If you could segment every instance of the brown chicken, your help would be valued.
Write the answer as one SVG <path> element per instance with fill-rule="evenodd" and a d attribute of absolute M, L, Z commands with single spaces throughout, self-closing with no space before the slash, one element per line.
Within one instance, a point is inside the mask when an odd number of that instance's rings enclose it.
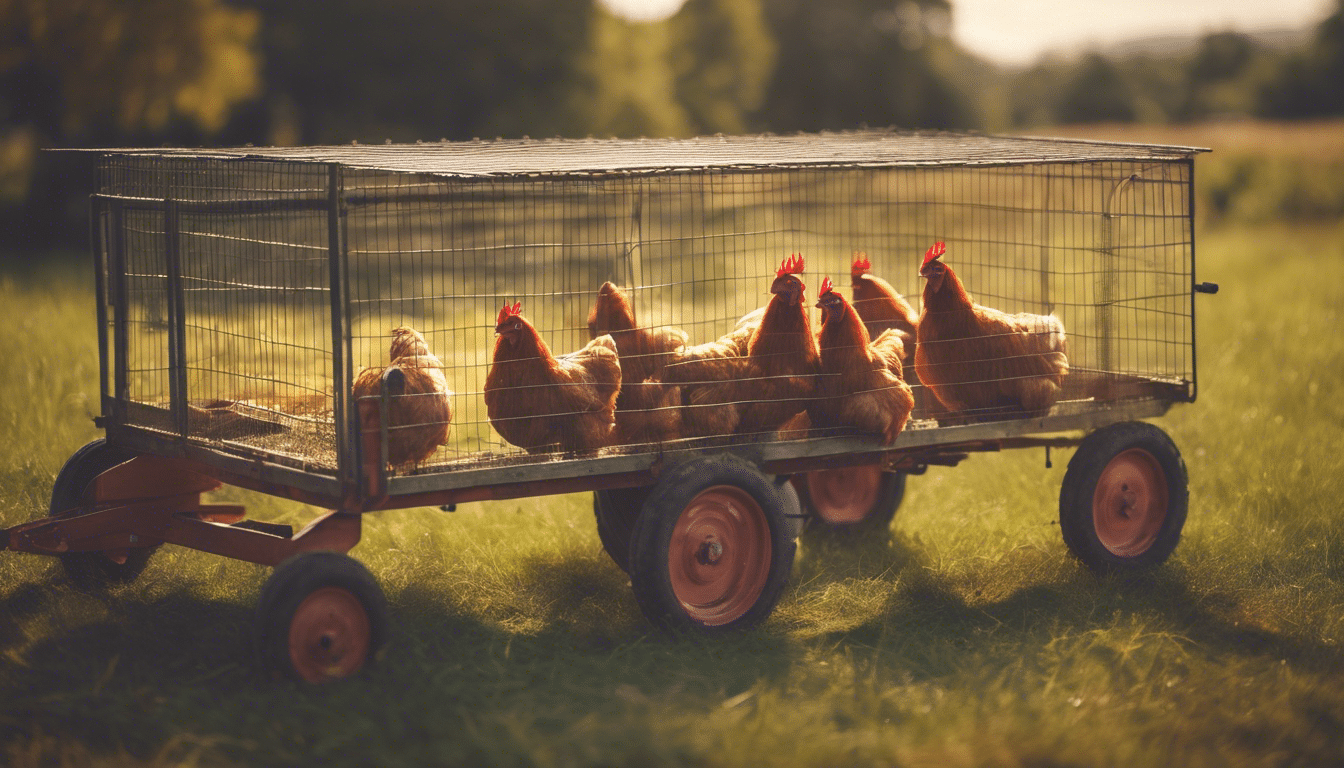
<path fill-rule="evenodd" d="M 605 334 L 612 336 L 620 359 L 622 377 L 620 393 L 616 402 L 617 444 L 630 444 L 664 442 L 678 438 L 682 434 L 681 393 L 679 386 L 663 382 L 664 367 L 686 346 L 687 335 L 677 328 L 640 328 L 626 294 L 610 281 L 601 286 L 588 320 L 590 335 L 593 339 Z"/>
<path fill-rule="evenodd" d="M 1045 415 L 1057 399 L 1068 371 L 1065 331 L 1061 322 L 1054 315 L 1009 314 L 973 303 L 956 273 L 939 259 L 947 250 L 941 241 L 927 251 L 919 274 L 927 279 L 923 295 L 923 309 L 918 325 L 915 368 L 920 380 L 948 411 L 979 412 L 1004 409 L 1024 411 L 1032 415 Z"/>
<path fill-rule="evenodd" d="M 677 386 L 680 392 L 682 434 L 687 437 L 707 437 L 733 434 L 741 421 L 741 382 L 748 374 L 749 364 L 746 356 L 751 340 L 764 314 L 762 307 L 739 319 L 734 329 L 715 341 L 686 346 L 677 352 L 664 369 L 664 381 Z"/>
<path fill-rule="evenodd" d="M 367 368 L 358 375 L 354 383 L 353 392 L 357 402 L 362 398 L 377 398 L 381 396 L 380 383 L 385 373 L 389 392 L 391 396 L 388 409 L 388 462 L 394 466 L 417 463 L 429 457 L 448 440 L 452 415 L 449 392 L 440 359 L 431 353 L 422 333 L 405 326 L 394 329 L 389 352 L 390 364 L 388 368 Z M 361 427 L 365 430 L 378 430 L 378 408 L 363 408 L 361 412 Z"/>
<path fill-rule="evenodd" d="M 918 315 L 905 298 L 885 280 L 869 273 L 873 266 L 865 253 L 856 253 L 851 269 L 852 281 L 853 309 L 863 321 L 870 338 L 875 339 L 888 329 L 896 329 L 905 348 L 904 364 L 908 367 L 912 364 L 916 341 Z"/>
<path fill-rule="evenodd" d="M 740 382 L 740 395 L 736 398 L 742 405 L 737 433 L 756 433 L 773 432 L 805 410 L 814 393 L 816 373 L 819 369 L 819 355 L 808 309 L 804 303 L 805 286 L 798 276 L 804 271 L 804 258 L 795 253 L 783 262 L 771 287 L 772 299 L 767 305 L 748 347 L 746 378 Z"/>
<path fill-rule="evenodd" d="M 818 337 L 820 364 L 816 396 L 806 410 L 814 427 L 852 426 L 866 433 L 880 435 L 884 444 L 892 444 L 907 422 L 914 404 L 913 392 L 902 378 L 903 343 L 897 330 L 889 328 L 871 342 L 864 324 L 843 296 L 833 290 L 829 278 L 823 280 L 817 306 L 823 310 L 822 326 Z"/>
<path fill-rule="evenodd" d="M 556 450 L 568 452 L 588 451 L 611 445 L 616 438 L 614 412 L 621 385 L 622 373 L 615 343 L 609 335 L 598 337 L 576 352 L 556 358 L 528 320 L 521 316 L 521 301 L 511 307 L 506 303 L 497 317 L 495 346 L 483 393 L 491 425 L 508 442 L 535 453 Z"/>

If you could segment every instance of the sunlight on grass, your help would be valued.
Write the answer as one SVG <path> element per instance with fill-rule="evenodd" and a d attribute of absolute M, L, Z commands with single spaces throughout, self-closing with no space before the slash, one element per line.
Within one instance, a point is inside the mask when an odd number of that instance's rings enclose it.
<path fill-rule="evenodd" d="M 1157 420 L 1181 448 L 1191 476 L 1191 507 L 1183 541 L 1167 564 L 1142 578 L 1096 578 L 1068 555 L 1056 524 L 1059 486 L 1072 451 L 1023 450 L 977 456 L 914 478 L 889 537 L 807 536 L 781 606 L 759 631 L 714 641 L 662 637 L 641 618 L 623 574 L 600 550 L 587 494 L 370 515 L 355 555 L 377 575 L 393 606 L 392 643 L 375 666 L 356 679 L 317 689 L 266 679 L 252 660 L 251 610 L 268 569 L 169 547 L 156 554 L 142 579 L 102 597 L 78 593 L 53 564 L 28 555 L 0 555 L 0 760 L 13 765 L 322 764 L 339 765 L 1101 765 L 1249 766 L 1338 764 L 1344 757 L 1344 528 L 1337 509 L 1344 492 L 1344 459 L 1337 449 L 1344 420 L 1344 337 L 1337 328 L 1344 299 L 1344 225 L 1221 227 L 1200 234 L 1199 279 L 1221 283 L 1220 295 L 1198 297 L 1199 400 Z M 0 296 L 15 319 L 0 348 L 16 364 L 0 386 L 0 418 L 8 436 L 0 468 L 0 519 L 7 526 L 41 516 L 57 468 L 94 430 L 97 364 L 90 290 L 82 268 L 53 266 L 23 278 L 0 278 Z M 245 503 L 256 517 L 301 525 L 318 510 L 227 488 L 215 496 Z"/>

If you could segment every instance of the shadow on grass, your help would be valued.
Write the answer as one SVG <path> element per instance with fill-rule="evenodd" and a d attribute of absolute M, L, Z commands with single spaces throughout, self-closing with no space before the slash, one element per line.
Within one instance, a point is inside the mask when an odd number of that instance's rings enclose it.
<path fill-rule="evenodd" d="M 1242 624 L 1237 618 L 1238 601 L 1224 593 L 1195 593 L 1187 574 L 1180 566 L 1169 565 L 1141 575 L 1099 577 L 1081 567 L 1064 568 L 1065 578 L 1020 587 L 999 600 L 968 600 L 963 586 L 924 567 L 906 567 L 883 612 L 861 626 L 829 635 L 829 640 L 883 649 L 895 649 L 904 654 L 915 677 L 938 677 L 973 657 L 1019 653 L 1023 648 L 1041 647 L 1062 636 L 1078 636 L 1132 619 L 1136 624 L 1159 627 L 1195 645 L 1210 657 L 1233 656 L 1285 663 L 1311 673 L 1332 674 L 1344 667 L 1344 650 L 1295 635 Z"/>
<path fill-rule="evenodd" d="M 103 754 L 123 750 L 145 760 L 185 733 L 226 759 L 280 766 L 326 757 L 341 763 L 386 764 L 388 754 L 405 755 L 406 764 L 495 762 L 515 745 L 519 757 L 535 754 L 532 739 L 563 736 L 588 717 L 618 723 L 634 708 L 652 709 L 676 697 L 715 702 L 787 673 L 795 648 L 783 634 L 751 633 L 709 641 L 657 635 L 645 624 L 614 565 L 593 558 L 521 562 L 519 581 L 528 605 L 541 605 L 542 630 L 526 633 L 462 609 L 440 585 L 409 584 L 392 594 L 389 642 L 374 665 L 353 679 L 318 687 L 269 678 L 256 664 L 252 629 L 255 592 L 239 600 L 204 598 L 190 588 L 165 585 L 161 574 L 106 596 L 74 591 L 61 579 L 19 587 L 0 602 L 0 652 L 15 661 L 0 672 L 0 749 L 40 736 L 75 740 Z M 430 752 L 405 751 L 410 742 Z"/>
<path fill-rule="evenodd" d="M 392 590 L 390 642 L 375 665 L 354 679 L 319 687 L 268 678 L 253 660 L 253 591 L 231 599 L 211 599 L 162 571 L 108 596 L 77 593 L 61 580 L 21 586 L 0 601 L 0 652 L 10 659 L 0 672 L 0 748 L 40 735 L 77 740 L 94 750 L 151 757 L 185 734 L 224 760 L 280 765 L 326 760 L 335 764 L 415 764 L 528 762 L 554 748 L 574 754 L 628 755 L 629 729 L 672 712 L 714 711 L 724 701 L 759 686 L 782 687 L 818 647 L 845 647 L 887 669 L 895 678 L 952 678 L 969 667 L 1000 668 L 1061 636 L 1080 635 L 1127 618 L 1168 628 L 1210 654 L 1281 659 L 1304 670 L 1327 672 L 1344 664 L 1339 650 L 1292 636 L 1235 624 L 1235 600 L 1193 593 L 1187 573 L 1172 565 L 1137 579 L 1098 578 L 1080 568 L 1044 564 L 1051 555 L 1024 549 L 1013 562 L 984 566 L 1040 579 L 988 600 L 930 565 L 922 549 L 902 537 L 811 537 L 795 569 L 796 600 L 853 579 L 874 586 L 878 609 L 858 626 L 801 639 L 796 623 L 773 621 L 757 631 L 711 639 L 658 635 L 638 613 L 624 574 L 600 556 L 540 557 L 516 563 L 516 601 L 502 609 L 482 608 L 456 589 L 426 577 Z"/>

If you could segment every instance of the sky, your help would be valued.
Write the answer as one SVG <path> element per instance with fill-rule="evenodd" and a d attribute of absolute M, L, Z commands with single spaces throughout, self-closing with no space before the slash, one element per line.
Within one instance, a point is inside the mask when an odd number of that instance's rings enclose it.
<path fill-rule="evenodd" d="M 1334 8 L 1334 0 L 1011 0 L 951 0 L 953 11 L 952 37 L 961 47 L 1001 64 L 1028 65 L 1045 53 L 1055 51 L 1066 53 L 1133 39 L 1167 35 L 1199 35 L 1204 33 L 1233 30 L 1244 32 L 1312 27 Z M 600 0 L 611 9 L 631 19 L 653 20 L 673 14 L 684 0 Z"/>

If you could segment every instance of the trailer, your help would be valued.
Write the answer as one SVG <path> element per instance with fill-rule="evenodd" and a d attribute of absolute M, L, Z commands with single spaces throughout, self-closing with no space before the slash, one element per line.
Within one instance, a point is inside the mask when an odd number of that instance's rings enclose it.
<path fill-rule="evenodd" d="M 91 209 L 103 437 L 74 453 L 56 478 L 48 517 L 3 531 L 6 549 L 59 557 L 69 578 L 85 588 L 134 580 L 160 545 L 173 544 L 276 567 L 258 602 L 258 641 L 264 665 L 309 682 L 349 676 L 366 664 L 383 640 L 386 606 L 377 581 L 346 553 L 358 542 L 364 513 L 590 491 L 602 546 L 629 576 L 640 610 L 659 626 L 714 634 L 751 627 L 768 617 L 787 583 L 802 525 L 884 531 L 899 507 L 907 476 L 984 451 L 1077 445 L 1060 492 L 1060 523 L 1066 548 L 1094 570 L 1123 571 L 1156 567 L 1175 549 L 1187 512 L 1187 476 L 1179 451 L 1161 430 L 1143 421 L 1197 397 L 1194 293 L 1217 290 L 1195 278 L 1193 177 L 1197 148 L 944 133 L 867 130 L 819 134 L 702 137 L 682 140 L 509 140 L 286 148 L 97 150 L 99 182 Z M 589 343 L 588 314 L 604 281 L 623 287 L 642 327 L 679 330 L 691 344 L 718 339 L 764 302 L 781 258 L 804 253 L 809 295 L 826 275 L 841 284 L 857 251 L 918 310 L 921 256 L 933 241 L 947 242 L 948 259 L 978 302 L 1001 310 L 1055 315 L 1068 332 L 1068 374 L 1048 412 L 996 407 L 952 414 L 906 369 L 916 401 L 908 423 L 892 444 L 850 428 L 793 423 L 788 428 L 660 437 L 584 450 L 510 445 L 493 425 L 484 399 L 500 305 L 517 301 L 549 348 L 561 354 Z M 420 330 L 451 390 L 447 440 L 410 465 L 388 460 L 399 430 L 416 428 L 391 417 L 402 391 L 385 381 L 373 396 L 351 389 L 361 371 L 390 371 L 388 333 L 400 326 Z M 302 530 L 249 518 L 246 508 L 201 501 L 224 483 L 330 509 Z"/>

